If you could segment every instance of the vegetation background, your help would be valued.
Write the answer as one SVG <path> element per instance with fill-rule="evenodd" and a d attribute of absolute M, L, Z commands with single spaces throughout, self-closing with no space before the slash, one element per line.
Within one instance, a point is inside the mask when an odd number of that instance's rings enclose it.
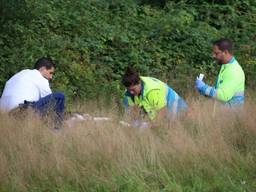
<path fill-rule="evenodd" d="M 246 103 L 244 112 L 236 113 L 230 113 L 229 109 L 216 106 L 216 111 L 212 110 L 214 103 L 210 101 L 206 103 L 196 100 L 189 101 L 190 106 L 194 108 L 196 112 L 189 117 L 178 119 L 169 126 L 161 126 L 150 129 L 141 129 L 123 126 L 119 122 L 119 115 L 117 110 L 111 110 L 99 111 L 112 118 L 113 121 L 98 122 L 90 121 L 73 122 L 71 126 L 67 126 L 57 132 L 53 132 L 50 124 L 41 121 L 34 113 L 29 113 L 24 119 L 19 119 L 0 113 L 0 192 L 77 192 L 81 191 L 92 192 L 217 192 L 256 192 L 256 126 L 255 112 L 256 108 L 255 100 Z M 82 107 L 91 114 L 96 113 L 95 108 L 87 104 Z"/>
<path fill-rule="evenodd" d="M 52 83 L 53 89 L 64 91 L 69 103 L 75 100 L 84 101 L 90 99 L 97 99 L 107 95 L 106 99 L 115 98 L 119 99 L 123 89 L 120 85 L 120 79 L 127 65 L 132 64 L 144 75 L 151 75 L 169 83 L 181 95 L 185 97 L 193 89 L 195 76 L 199 73 L 205 73 L 207 83 L 213 83 L 219 69 L 211 57 L 211 41 L 221 37 L 231 38 L 235 45 L 235 54 L 246 74 L 246 87 L 255 90 L 256 82 L 256 52 L 255 48 L 256 14 L 256 0 L 184 0 L 180 1 L 176 0 L 71 0 L 1 0 L 0 15 L 0 23 L 1 27 L 0 36 L 0 93 L 7 79 L 22 69 L 32 67 L 36 60 L 43 56 L 50 56 L 56 61 L 58 69 Z"/>
<path fill-rule="evenodd" d="M 28 113 L 26 117 L 17 119 L 0 113 L 0 191 L 26 191 L 33 192 L 46 191 L 53 192 L 88 191 L 115 192 L 119 191 L 130 192 L 138 191 L 181 192 L 220 192 L 224 191 L 241 192 L 256 192 L 256 126 L 255 113 L 256 59 L 255 41 L 256 37 L 256 0 L 250 0 L 40 0 L 0 0 L 0 93 L 3 89 L 5 82 L 15 73 L 25 68 L 31 68 L 37 59 L 43 56 L 51 56 L 57 63 L 57 69 L 52 84 L 54 90 L 61 90 L 65 92 L 69 108 L 95 115 L 104 115 L 112 117 L 113 121 L 98 124 L 92 121 L 82 122 L 66 127 L 58 132 L 52 132 L 51 123 L 41 121 L 32 113 Z M 128 64 L 133 64 L 144 75 L 152 75 L 170 84 L 180 95 L 184 96 L 193 110 L 188 118 L 175 120 L 169 127 L 163 126 L 143 130 L 122 126 L 118 123 L 120 119 L 119 104 L 123 90 L 119 80 Z M 244 112 L 233 113 L 201 97 L 192 99 L 195 75 L 204 72 L 207 83 L 213 83 L 219 69 L 211 57 L 211 41 L 222 37 L 229 37 L 235 44 L 235 55 L 245 71 L 246 77 L 247 98 Z M 109 103 L 109 108 L 103 105 Z"/>

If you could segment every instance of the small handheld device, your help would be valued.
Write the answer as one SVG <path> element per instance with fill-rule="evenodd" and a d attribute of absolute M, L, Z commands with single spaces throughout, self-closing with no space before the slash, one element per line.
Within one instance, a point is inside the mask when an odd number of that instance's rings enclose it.
<path fill-rule="evenodd" d="M 199 75 L 198 79 L 201 80 L 203 80 L 204 76 L 204 74 L 199 74 Z"/>

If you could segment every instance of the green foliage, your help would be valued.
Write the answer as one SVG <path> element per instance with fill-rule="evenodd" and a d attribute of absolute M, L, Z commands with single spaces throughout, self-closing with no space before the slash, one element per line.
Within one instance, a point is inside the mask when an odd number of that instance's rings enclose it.
<path fill-rule="evenodd" d="M 119 81 L 127 65 L 132 64 L 144 75 L 151 75 L 170 83 L 178 93 L 186 94 L 193 85 L 194 78 L 200 72 L 207 74 L 208 80 L 214 81 L 218 68 L 211 58 L 211 41 L 221 37 L 227 37 L 233 40 L 235 44 L 235 54 L 246 72 L 248 87 L 255 87 L 256 59 L 254 44 L 255 37 L 255 29 L 256 5 L 255 1 L 247 0 L 240 1 L 236 0 L 230 1 L 203 1 L 185 0 L 179 1 L 167 0 L 163 1 L 145 0 L 103 0 L 78 1 L 50 0 L 2 0 L 0 10 L 1 14 L 0 25 L 1 23 L 0 40 L 1 51 L 0 56 L 0 90 L 2 90 L 7 79 L 19 70 L 32 67 L 38 58 L 49 55 L 55 59 L 58 67 L 53 83 L 53 89 L 63 90 L 69 100 L 74 99 L 82 100 L 96 98 L 107 95 L 114 95 L 118 96 L 122 93 Z"/>

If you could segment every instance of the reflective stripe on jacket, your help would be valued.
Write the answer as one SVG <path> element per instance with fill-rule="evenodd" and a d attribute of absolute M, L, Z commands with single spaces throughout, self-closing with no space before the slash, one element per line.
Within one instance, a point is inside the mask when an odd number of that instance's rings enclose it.
<path fill-rule="evenodd" d="M 127 90 L 124 98 L 124 102 L 125 106 L 131 106 L 136 105 L 144 109 L 144 111 L 148 114 L 150 119 L 154 119 L 156 116 L 158 111 L 166 106 L 168 109 L 169 113 L 173 113 L 176 114 L 183 107 L 187 107 L 187 106 L 183 99 L 172 89 L 165 83 L 155 78 L 149 77 L 142 77 L 141 75 L 140 80 L 141 78 L 142 88 L 141 93 L 139 96 L 135 96 L 131 95 Z"/>

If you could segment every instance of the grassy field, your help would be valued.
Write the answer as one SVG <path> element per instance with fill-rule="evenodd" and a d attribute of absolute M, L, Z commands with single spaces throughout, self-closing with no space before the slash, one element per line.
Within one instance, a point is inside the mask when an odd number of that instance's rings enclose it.
<path fill-rule="evenodd" d="M 191 111 L 189 115 L 176 120 L 168 126 L 163 125 L 148 129 L 139 129 L 121 126 L 118 122 L 120 117 L 115 107 L 109 110 L 105 109 L 96 110 L 92 105 L 84 105 L 78 109 L 95 115 L 104 114 L 113 117 L 113 121 L 101 123 L 89 121 L 76 123 L 71 127 L 65 126 L 61 131 L 55 132 L 50 129 L 51 124 L 41 122 L 34 113 L 30 113 L 25 119 L 14 118 L 0 113 L 0 191 L 45 191 L 61 191 L 65 192 L 74 191 L 126 191 L 131 192 L 140 191 L 179 192 L 221 192 L 225 191 L 236 192 L 256 192 L 256 120 L 255 116 L 256 108 L 256 103 L 248 100 L 243 111 L 232 111 L 205 100 L 196 101 L 190 101 Z"/>

